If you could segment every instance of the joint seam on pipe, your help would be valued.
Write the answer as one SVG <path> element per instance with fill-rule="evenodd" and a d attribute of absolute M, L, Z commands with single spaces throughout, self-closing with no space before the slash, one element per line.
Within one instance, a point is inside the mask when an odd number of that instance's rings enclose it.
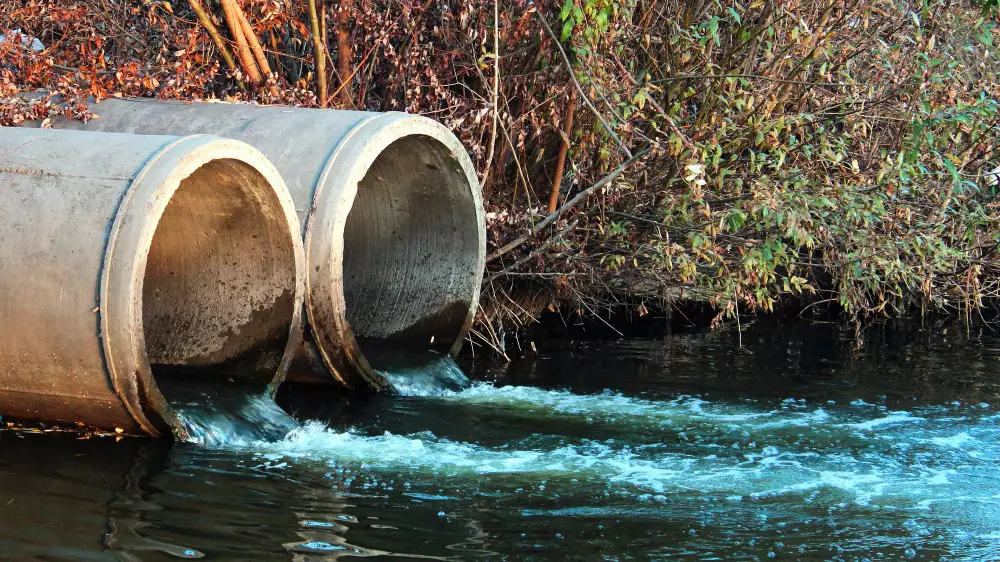
<path fill-rule="evenodd" d="M 330 151 L 325 160 L 323 168 L 316 179 L 316 187 L 312 196 L 312 200 L 305 228 L 304 246 L 305 250 L 305 282 L 308 289 L 312 287 L 311 251 L 314 220 L 317 208 L 317 202 L 324 190 L 328 178 L 332 175 L 335 162 L 338 156 L 351 139 L 357 135 L 364 127 L 373 121 L 385 116 L 387 114 L 375 114 L 362 120 L 352 127 Z M 346 386 L 351 386 L 346 378 L 334 365 L 323 345 L 313 343 L 326 367 L 331 371 L 340 382 Z M 310 326 L 314 326 L 313 331 L 318 324 L 314 322 L 312 291 L 307 289 L 305 296 L 307 320 Z"/>

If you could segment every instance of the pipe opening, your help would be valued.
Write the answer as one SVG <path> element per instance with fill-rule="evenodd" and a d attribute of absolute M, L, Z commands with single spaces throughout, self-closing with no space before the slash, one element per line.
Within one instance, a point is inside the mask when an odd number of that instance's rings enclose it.
<path fill-rule="evenodd" d="M 374 369 L 380 370 L 394 367 L 401 354 L 435 352 L 431 357 L 446 355 L 460 337 L 476 295 L 479 252 L 478 215 L 473 193 L 476 188 L 451 150 L 435 138 L 423 135 L 409 135 L 394 141 L 379 154 L 358 184 L 357 194 L 346 221 L 344 236 L 343 286 L 346 307 L 346 316 L 360 348 Z"/>
<path fill-rule="evenodd" d="M 268 389 L 282 360 L 295 317 L 296 260 L 292 236 L 279 199 L 266 178 L 250 165 L 232 158 L 209 161 L 180 182 L 158 222 L 148 252 L 142 286 L 142 320 L 146 353 L 156 385 L 171 407 L 208 395 L 214 399 L 229 395 L 243 400 L 249 393 L 262 394 Z M 154 404 L 161 417 L 171 418 Z"/>

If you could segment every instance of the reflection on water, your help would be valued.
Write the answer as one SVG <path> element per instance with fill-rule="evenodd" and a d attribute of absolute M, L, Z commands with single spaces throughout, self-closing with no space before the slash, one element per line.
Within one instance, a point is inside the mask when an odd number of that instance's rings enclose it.
<path fill-rule="evenodd" d="M 858 355 L 828 327 L 768 327 L 744 332 L 741 352 L 732 333 L 670 337 L 666 340 L 542 347 L 543 358 L 509 365 L 475 365 L 477 378 L 491 381 L 430 397 L 322 396 L 312 387 L 286 388 L 280 401 L 306 422 L 280 439 L 221 438 L 210 446 L 131 439 L 79 441 L 68 437 L 0 432 L 0 551 L 17 558 L 133 559 L 328 560 L 353 557 L 467 559 L 641 559 L 677 556 L 704 559 L 997 559 L 1000 555 L 1000 340 L 923 334 L 881 335 Z"/>
<path fill-rule="evenodd" d="M 4 559 L 19 560 L 41 559 L 50 560 L 82 559 L 89 560 L 140 560 L 163 554 L 171 558 L 201 559 L 204 554 L 185 545 L 182 537 L 167 538 L 156 528 L 153 533 L 162 539 L 152 538 L 143 529 L 152 525 L 144 521 L 145 515 L 163 509 L 150 499 L 142 484 L 152 468 L 164 462 L 167 448 L 165 443 L 153 440 L 100 438 L 82 440 L 68 434 L 21 434 L 5 431 L 0 438 L 0 550 Z"/>

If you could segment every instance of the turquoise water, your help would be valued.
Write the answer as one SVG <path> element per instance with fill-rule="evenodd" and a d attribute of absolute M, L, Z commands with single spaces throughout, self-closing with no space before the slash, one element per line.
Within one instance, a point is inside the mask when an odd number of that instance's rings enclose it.
<path fill-rule="evenodd" d="M 451 357 L 430 352 L 395 355 L 396 361 L 387 361 L 375 368 L 384 377 L 393 393 L 404 396 L 432 396 L 467 388 L 471 385 L 471 381 Z"/>
<path fill-rule="evenodd" d="M 305 386 L 284 388 L 279 401 L 300 421 L 282 437 L 248 438 L 237 431 L 218 431 L 201 443 L 170 444 L 138 439 L 81 441 L 71 437 L 0 432 L 0 550 L 15 559 L 107 559 L 330 560 L 348 557 L 526 560 L 764 559 L 841 560 L 1000 560 L 1000 341 L 983 336 L 959 337 L 932 331 L 875 337 L 859 354 L 832 327 L 754 327 L 743 334 L 743 350 L 732 333 L 673 336 L 663 339 L 579 344 L 548 342 L 541 357 L 508 364 L 465 364 L 477 382 L 470 387 L 429 396 L 391 397 L 326 394 Z"/>

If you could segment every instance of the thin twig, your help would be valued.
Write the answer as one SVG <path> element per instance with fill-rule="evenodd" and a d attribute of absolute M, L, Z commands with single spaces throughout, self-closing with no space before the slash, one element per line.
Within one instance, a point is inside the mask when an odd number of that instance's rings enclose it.
<path fill-rule="evenodd" d="M 738 346 L 741 350 L 743 348 L 742 339 L 742 332 L 739 309 L 739 303 L 737 289 L 734 285 L 733 295 L 734 297 L 734 305 L 737 323 L 738 341 Z"/>
<path fill-rule="evenodd" d="M 470 336 L 474 335 L 478 337 L 487 345 L 495 351 L 500 355 L 506 358 L 506 354 L 496 346 L 494 342 L 487 338 L 475 329 L 471 329 L 470 332 Z M 471 342 L 471 336 L 470 339 Z"/>
<path fill-rule="evenodd" d="M 625 155 L 632 159 L 633 156 L 630 150 L 625 145 L 586 95 L 575 75 L 575 72 L 572 64 L 561 43 L 556 36 L 542 14 L 539 14 L 539 20 L 555 44 L 565 64 L 578 93 L 592 113 L 595 115 L 605 129 Z"/>
<path fill-rule="evenodd" d="M 502 276 L 507 274 L 528 262 L 546 250 L 554 243 L 560 239 L 579 224 L 579 220 L 572 222 L 567 226 L 552 236 L 542 244 L 526 256 L 519 259 L 509 266 L 491 275 L 491 279 Z"/>
<path fill-rule="evenodd" d="M 378 45 L 376 44 L 371 47 L 363 58 L 346 79 L 341 81 L 341 83 L 335 91 L 330 95 L 331 99 L 336 97 L 346 85 L 350 84 L 352 79 L 363 66 Z M 356 106 L 352 100 L 352 105 Z"/>
<path fill-rule="evenodd" d="M 65 71 L 70 72 L 81 72 L 81 68 L 72 67 L 56 64 L 52 64 L 51 68 Z M 105 70 L 103 71 L 97 71 L 97 75 L 113 75 L 117 72 L 113 70 Z"/>
<path fill-rule="evenodd" d="M 101 0 L 101 9 L 100 16 L 103 21 L 115 27 L 131 39 L 137 45 L 142 46 L 146 46 L 148 43 L 128 30 L 120 23 L 116 17 L 112 16 L 108 17 L 108 12 L 112 11 L 105 0 Z M 128 7 L 123 5 L 123 10 L 127 11 Z"/>
<path fill-rule="evenodd" d="M 551 214 L 537 224 L 525 235 L 509 243 L 487 257 L 487 264 L 515 249 L 533 236 L 542 229 L 556 221 L 561 215 L 587 199 L 597 190 L 607 185 L 634 163 L 650 152 L 651 147 L 647 147 L 634 155 L 609 174 L 596 183 L 579 193 L 558 209 L 556 213 Z"/>
<path fill-rule="evenodd" d="M 818 87 L 863 87 L 863 84 L 855 84 L 839 82 L 816 82 L 779 78 L 762 75 L 746 74 L 683 74 L 652 80 L 648 82 L 653 84 L 664 83 L 689 79 L 724 79 L 728 78 L 741 79 L 756 79 L 780 83 L 802 85 Z"/>
<path fill-rule="evenodd" d="M 494 72 L 492 90 L 493 119 L 491 137 L 488 150 L 487 159 L 482 175 L 480 183 L 483 189 L 485 189 L 486 181 L 488 179 L 494 156 L 496 142 L 498 129 L 499 111 L 499 93 L 500 71 L 499 40 L 499 0 L 494 0 L 494 27 L 493 40 L 494 44 L 493 57 Z"/>

